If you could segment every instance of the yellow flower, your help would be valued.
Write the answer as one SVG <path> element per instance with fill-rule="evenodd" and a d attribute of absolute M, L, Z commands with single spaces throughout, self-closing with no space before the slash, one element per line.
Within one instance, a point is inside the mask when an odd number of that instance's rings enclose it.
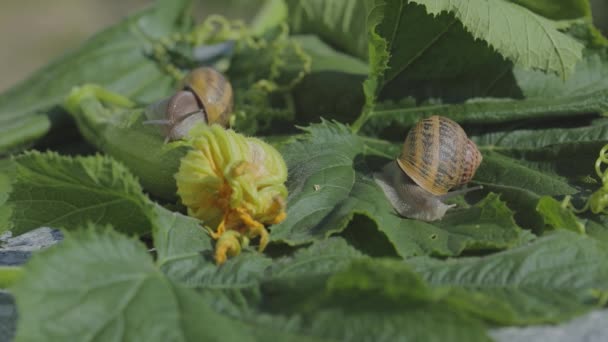
<path fill-rule="evenodd" d="M 285 206 L 287 190 L 284 184 L 287 177 L 287 170 L 284 160 L 278 151 L 268 144 L 256 138 L 246 137 L 231 130 L 226 130 L 217 125 L 200 125 L 192 129 L 188 143 L 192 148 L 181 160 L 179 170 L 175 176 L 177 183 L 177 192 L 183 204 L 188 207 L 189 215 L 200 219 L 212 230 L 211 235 L 218 240 L 227 230 L 235 231 L 245 238 L 260 237 L 259 251 L 263 251 L 269 240 L 265 225 L 280 223 L 286 217 Z M 216 245 L 216 262 L 221 263 L 226 260 L 226 246 L 219 246 L 225 240 L 227 244 L 230 239 L 220 239 Z"/>

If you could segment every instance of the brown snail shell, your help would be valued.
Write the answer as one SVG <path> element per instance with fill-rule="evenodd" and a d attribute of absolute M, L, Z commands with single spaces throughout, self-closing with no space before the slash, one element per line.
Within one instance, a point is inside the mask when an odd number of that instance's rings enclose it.
<path fill-rule="evenodd" d="M 216 123 L 224 127 L 228 127 L 230 118 L 233 108 L 233 91 L 231 85 L 222 74 L 212 68 L 206 67 L 202 67 L 193 70 L 186 76 L 183 82 L 184 86 L 183 89 L 191 91 L 195 96 L 205 114 L 207 123 L 212 124 Z"/>
<path fill-rule="evenodd" d="M 381 171 L 374 173 L 374 180 L 383 191 L 387 199 L 398 214 L 404 217 L 427 221 L 433 221 L 441 219 L 454 204 L 445 204 L 443 201 L 451 197 L 480 189 L 481 186 L 455 191 L 447 191 L 452 188 L 470 182 L 482 160 L 481 154 L 474 143 L 467 136 L 463 129 L 455 122 L 444 117 L 432 116 L 417 123 L 411 130 L 406 138 L 401 155 L 395 160 L 385 165 Z"/>
<path fill-rule="evenodd" d="M 434 195 L 444 195 L 452 188 L 469 182 L 473 177 L 482 160 L 482 156 L 475 144 L 468 138 L 462 127 L 452 120 L 441 116 L 432 116 L 418 122 L 410 131 L 405 140 L 401 154 L 397 160 L 398 165 L 412 180 L 422 188 Z"/>
<path fill-rule="evenodd" d="M 224 76 L 213 68 L 203 67 L 192 70 L 182 81 L 182 88 L 169 98 L 160 101 L 148 107 L 145 114 L 149 120 L 145 121 L 146 124 L 158 124 L 162 126 L 164 134 L 169 141 L 182 139 L 186 137 L 191 128 L 201 122 L 209 124 L 218 124 L 224 127 L 228 128 L 233 106 L 233 91 L 231 86 Z"/>

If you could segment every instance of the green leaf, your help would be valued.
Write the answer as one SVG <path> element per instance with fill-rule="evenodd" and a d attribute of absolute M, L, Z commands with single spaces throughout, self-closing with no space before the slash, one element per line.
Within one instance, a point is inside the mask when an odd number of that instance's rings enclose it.
<path fill-rule="evenodd" d="M 536 149 L 557 144 L 579 143 L 586 142 L 603 142 L 608 141 L 608 120 L 595 120 L 592 125 L 573 128 L 557 128 L 535 129 L 515 129 L 506 131 L 494 132 L 473 136 L 472 139 L 478 146 L 490 145 L 500 147 L 519 149 Z"/>
<path fill-rule="evenodd" d="M 18 280 L 23 276 L 23 268 L 16 266 L 0 266 L 0 288 L 5 289 L 11 286 Z"/>
<path fill-rule="evenodd" d="M 294 35 L 293 40 L 299 44 L 307 55 L 311 57 L 311 72 L 304 77 L 296 86 L 291 93 L 294 99 L 297 116 L 296 123 L 307 124 L 318 120 L 319 115 L 344 122 L 352 122 L 361 111 L 364 103 L 364 95 L 361 85 L 368 74 L 368 65 L 364 61 L 336 50 L 322 41 L 317 36 L 309 35 Z M 301 71 L 301 66 L 292 71 L 294 75 Z"/>
<path fill-rule="evenodd" d="M 297 34 L 314 34 L 330 45 L 338 48 L 338 50 L 367 61 L 368 55 L 367 36 L 365 23 L 368 5 L 367 1 L 350 0 L 338 1 L 308 0 L 302 1 L 288 0 L 288 21 L 291 31 Z"/>
<path fill-rule="evenodd" d="M 520 68 L 515 68 L 514 72 L 518 85 L 526 97 L 531 98 L 559 98 L 565 96 L 571 97 L 571 96 L 592 94 L 604 90 L 608 89 L 608 52 L 604 49 L 599 51 L 589 50 L 585 51 L 585 57 L 576 64 L 573 74 L 565 81 L 554 75 L 549 74 L 545 74 L 539 71 L 524 70 Z"/>
<path fill-rule="evenodd" d="M 48 113 L 55 122 L 65 121 L 62 113 L 56 110 L 49 112 L 53 107 L 60 105 L 64 97 L 72 87 L 83 83 L 94 82 L 108 87 L 112 90 L 133 98 L 139 101 L 149 102 L 163 96 L 173 88 L 174 79 L 163 71 L 161 65 L 149 57 L 156 40 L 189 27 L 184 21 L 185 9 L 189 6 L 190 0 L 158 1 L 156 6 L 131 16 L 120 23 L 94 36 L 79 48 L 66 54 L 41 69 L 19 84 L 0 95 L 0 154 L 15 150 L 38 139 L 48 132 L 50 127 L 49 120 L 40 113 Z"/>
<path fill-rule="evenodd" d="M 438 11 L 433 7 L 425 9 L 425 1 L 403 1 L 388 0 L 376 1 L 376 10 L 382 8 L 383 19 L 376 27 L 374 33 L 385 39 L 386 49 L 390 56 L 383 83 L 378 86 L 388 86 L 384 92 L 393 90 L 401 93 L 398 98 L 410 95 L 437 97 L 432 94 L 420 93 L 414 88 L 430 84 L 439 89 L 444 89 L 439 81 L 433 84 L 433 80 L 441 80 L 446 83 L 458 78 L 465 88 L 472 84 L 477 89 L 476 96 L 487 95 L 491 88 L 496 86 L 505 75 L 510 67 L 500 55 L 507 56 L 500 48 L 496 51 L 488 46 L 493 44 L 495 37 L 478 35 L 475 28 L 466 27 L 469 19 L 477 20 L 480 24 L 486 21 L 495 21 L 490 11 L 481 11 L 485 4 L 477 4 L 475 9 L 471 3 L 470 18 L 459 18 L 459 12 L 447 6 Z M 382 45 L 372 44 L 370 54 L 383 54 L 373 49 Z M 401 88 L 410 84 L 405 93 Z M 502 27 L 504 23 L 498 23 L 498 28 Z M 455 15 L 440 12 L 454 12 Z M 405 40 L 409 44 L 400 44 Z M 383 63 L 382 58 L 376 61 Z M 461 4 L 466 6 L 466 1 Z M 448 94 L 442 94 L 442 98 Z"/>
<path fill-rule="evenodd" d="M 87 157 L 63 157 L 53 153 L 28 152 L 15 158 L 16 168 L 15 180 L 7 204 L 12 207 L 12 215 L 13 233 L 19 234 L 42 226 L 71 229 L 89 222 L 114 224 L 124 232 L 143 234 L 152 229 L 148 216 L 152 209 L 149 199 L 143 194 L 140 185 L 125 167 L 108 157 L 97 156 Z"/>
<path fill-rule="evenodd" d="M 341 52 L 336 50 L 315 35 L 293 35 L 292 37 L 312 59 L 311 70 L 312 73 L 325 71 L 340 72 L 352 74 L 367 75 L 368 69 L 367 63 L 363 60 Z"/>
<path fill-rule="evenodd" d="M 456 260 L 440 261 L 427 258 L 416 258 L 408 261 L 433 286 L 459 288 L 470 294 L 481 294 L 480 303 L 482 306 L 489 297 L 502 303 L 502 311 L 510 313 L 499 316 L 491 316 L 491 312 L 475 311 L 482 317 L 501 324 L 530 324 L 562 321 L 588 311 L 597 306 L 598 299 L 593 296 L 594 289 L 605 290 L 608 277 L 608 265 L 605 261 L 608 251 L 602 243 L 594 239 L 561 229 L 524 246 L 484 257 L 463 258 Z"/>
<path fill-rule="evenodd" d="M 11 214 L 11 207 L 8 205 L 6 205 L 6 200 L 7 201 L 12 188 L 11 183 L 11 177 L 13 173 L 13 169 L 14 165 L 11 160 L 7 159 L 2 159 L 0 162 L 0 231 L 5 231 L 10 229 L 12 225 L 10 221 Z"/>
<path fill-rule="evenodd" d="M 482 1 L 437 1 L 415 0 L 406 2 L 387 0 L 378 0 L 368 18 L 368 28 L 370 32 L 370 58 L 371 68 L 370 77 L 365 86 L 368 109 L 354 126 L 357 131 L 369 118 L 376 96 L 385 85 L 384 96 L 400 99 L 410 95 L 419 98 L 439 97 L 454 101 L 461 101 L 467 98 L 493 96 L 512 97 L 517 95 L 509 63 L 505 63 L 502 57 L 525 69 L 537 69 L 558 74 L 562 78 L 571 74 L 577 61 L 581 59 L 583 45 L 572 38 L 558 31 L 554 23 L 519 6 L 502 0 Z M 409 44 L 399 44 L 405 40 Z"/>
<path fill-rule="evenodd" d="M 212 240 L 208 233 L 203 229 L 203 222 L 191 217 L 186 216 L 177 212 L 173 212 L 158 205 L 154 206 L 155 217 L 153 231 L 154 244 L 157 254 L 157 265 L 170 278 L 176 281 L 182 281 L 185 285 L 189 283 L 187 278 L 183 277 L 180 271 L 184 269 L 188 269 L 193 270 L 205 267 L 210 268 L 213 264 L 212 253 L 213 249 Z M 205 253 L 209 254 L 205 257 Z"/>
<path fill-rule="evenodd" d="M 33 340 L 60 341 L 86 340 L 91 341 L 126 340 L 167 341 L 217 340 L 224 339 L 253 340 L 240 328 L 232 324 L 231 320 L 215 313 L 205 301 L 194 292 L 172 283 L 156 268 L 144 245 L 107 229 L 90 226 L 87 230 L 67 235 L 65 240 L 58 246 L 35 256 L 27 265 L 25 275 L 13 289 L 19 312 L 19 319 L 16 341 L 29 341 Z"/>
<path fill-rule="evenodd" d="M 421 119 L 433 115 L 439 115 L 447 117 L 461 124 L 503 124 L 521 120 L 542 119 L 564 119 L 570 117 L 576 118 L 586 113 L 603 113 L 608 111 L 608 90 L 605 89 L 581 95 L 564 96 L 557 98 L 533 98 L 522 100 L 484 99 L 474 99 L 462 104 L 430 104 L 413 107 L 400 104 L 383 106 L 373 110 L 369 116 L 369 122 L 363 131 L 368 134 L 377 134 L 387 128 L 401 132 L 405 129 L 412 126 Z"/>
<path fill-rule="evenodd" d="M 358 259 L 332 276 L 315 281 L 310 277 L 301 277 L 299 281 L 268 284 L 266 290 L 270 301 L 277 303 L 270 308 L 274 311 L 298 313 L 312 328 L 313 334 L 336 339 L 360 341 L 368 340 L 387 341 L 429 340 L 444 341 L 488 341 L 483 324 L 441 301 L 445 291 L 432 289 L 406 264 L 400 261 L 377 259 Z"/>
<path fill-rule="evenodd" d="M 252 19 L 250 26 L 254 34 L 261 35 L 266 31 L 279 25 L 287 19 L 287 4 L 282 0 L 264 0 L 261 7 Z"/>
<path fill-rule="evenodd" d="M 543 216 L 545 223 L 554 229 L 565 229 L 580 233 L 585 233 L 585 226 L 576 216 L 572 211 L 566 208 L 562 207 L 561 203 L 549 196 L 543 196 L 539 201 L 536 210 Z"/>
<path fill-rule="evenodd" d="M 2 123 L 0 130 L 0 155 L 8 154 L 14 151 L 17 151 L 28 146 L 33 142 L 44 136 L 50 130 L 51 122 L 47 116 L 37 114 L 26 116 L 25 115 L 17 118 L 13 118 L 8 122 L 3 122 L 4 120 L 1 111 L 0 114 L 0 123 Z M 2 99 L 0 94 L 0 106 L 2 103 Z"/>
<path fill-rule="evenodd" d="M 177 190 L 174 175 L 178 170 L 180 160 L 189 148 L 178 142 L 174 143 L 166 143 L 159 127 L 144 124 L 145 119 L 144 108 L 136 108 L 134 103 L 129 99 L 123 96 L 96 85 L 86 85 L 73 89 L 63 105 L 74 118 L 81 133 L 88 142 L 122 163 L 138 178 L 145 189 L 154 195 L 169 200 L 175 200 Z"/>
<path fill-rule="evenodd" d="M 484 40 L 501 54 L 518 66 L 552 72 L 564 78 L 573 71 L 576 63 L 582 56 L 582 45 L 573 39 L 558 31 L 554 23 L 529 11 L 509 2 L 498 0 L 451 1 L 443 0 L 438 1 L 426 0 L 410 0 L 413 2 L 424 5 L 428 13 L 436 15 L 446 11 L 451 13 L 460 20 L 467 31 L 471 33 L 474 38 Z"/>
<path fill-rule="evenodd" d="M 518 223 L 527 228 L 532 228 L 539 231 L 544 227 L 543 219 L 536 210 L 537 203 L 541 196 L 546 195 L 556 196 L 576 193 L 578 190 L 570 185 L 565 177 L 560 175 L 554 170 L 551 157 L 542 156 L 543 160 L 547 160 L 548 168 L 535 167 L 524 161 L 482 148 L 483 160 L 474 177 L 473 182 L 484 186 L 484 190 L 497 192 L 501 194 L 502 199 L 506 201 L 510 208 L 516 211 L 516 218 Z M 566 165 L 572 165 L 566 159 Z"/>
<path fill-rule="evenodd" d="M 576 189 L 569 185 L 567 181 L 558 175 L 545 173 L 539 170 L 533 169 L 518 161 L 495 152 L 488 151 L 484 151 L 482 164 L 480 166 L 475 175 L 474 181 L 483 185 L 492 184 L 504 186 L 509 186 L 524 189 L 535 193 L 539 195 L 563 195 L 577 193 Z"/>
<path fill-rule="evenodd" d="M 217 266 L 213 258 L 214 245 L 210 236 L 204 228 L 203 223 L 195 219 L 166 209 L 157 205 L 155 209 L 154 234 L 154 243 L 157 253 L 157 265 L 170 279 L 184 286 L 207 290 L 243 290 L 249 288 L 255 288 L 264 271 L 270 265 L 270 259 L 257 252 L 246 250 L 236 257 L 231 258 L 221 266 Z"/>
<path fill-rule="evenodd" d="M 336 237 L 331 238 L 313 243 L 310 247 L 297 250 L 294 255 L 277 260 L 272 266 L 269 272 L 272 278 L 293 278 L 335 273 L 336 271 L 344 269 L 350 264 L 352 260 L 364 257 L 363 254 L 348 244 L 344 239 Z"/>
<path fill-rule="evenodd" d="M 508 0 L 525 7 L 536 13 L 548 18 L 557 20 L 562 19 L 574 19 L 582 17 L 591 17 L 591 8 L 589 0 L 561 0 L 557 1 L 553 0 Z"/>
<path fill-rule="evenodd" d="M 290 171 L 288 182 L 289 195 L 286 221 L 272 227 L 271 240 L 292 245 L 299 245 L 325 238 L 332 234 L 343 231 L 356 214 L 368 217 L 374 221 L 379 231 L 386 236 L 400 256 L 435 254 L 442 255 L 457 255 L 468 249 L 489 248 L 506 248 L 518 240 L 519 228 L 513 223 L 511 211 L 494 196 L 480 202 L 474 207 L 460 211 L 454 210 L 445 217 L 446 224 L 440 223 L 433 224 L 398 217 L 382 191 L 371 177 L 368 164 L 378 168 L 388 160 L 372 160 L 368 162 L 360 155 L 364 150 L 363 139 L 349 132 L 343 125 L 325 123 L 306 128 L 307 135 L 284 147 L 282 152 Z"/>

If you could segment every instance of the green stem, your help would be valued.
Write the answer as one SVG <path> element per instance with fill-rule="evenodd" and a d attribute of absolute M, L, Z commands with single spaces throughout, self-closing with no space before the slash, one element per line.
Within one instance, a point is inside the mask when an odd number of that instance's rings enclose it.
<path fill-rule="evenodd" d="M 351 126 L 351 131 L 356 134 L 357 134 L 364 124 L 366 123 L 370 116 L 373 111 L 372 109 L 366 106 L 359 117 L 357 119 Z"/>
<path fill-rule="evenodd" d="M 125 108 L 134 108 L 137 104 L 128 98 L 117 93 L 112 92 L 96 84 L 87 84 L 82 86 L 73 88 L 69 95 L 64 103 L 64 105 L 68 111 L 73 113 L 78 112 L 84 99 L 88 98 L 92 98 L 104 103 Z"/>

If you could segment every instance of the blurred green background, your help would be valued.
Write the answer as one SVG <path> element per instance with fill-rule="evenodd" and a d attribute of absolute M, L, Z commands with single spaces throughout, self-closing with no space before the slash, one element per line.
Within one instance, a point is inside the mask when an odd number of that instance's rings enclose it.
<path fill-rule="evenodd" d="M 120 20 L 127 15 L 150 4 L 153 0 L 55 0 L 51 1 L 29 0 L 2 0 L 0 6 L 0 71 L 0 92 L 13 85 L 66 50 L 75 47 L 94 33 Z M 204 13 L 219 13 L 232 18 L 245 17 L 252 14 L 252 8 L 257 1 L 237 0 L 207 0 L 198 2 L 196 12 L 198 17 L 204 17 Z M 608 32 L 608 0 L 593 0 L 595 21 L 604 31 Z"/>

